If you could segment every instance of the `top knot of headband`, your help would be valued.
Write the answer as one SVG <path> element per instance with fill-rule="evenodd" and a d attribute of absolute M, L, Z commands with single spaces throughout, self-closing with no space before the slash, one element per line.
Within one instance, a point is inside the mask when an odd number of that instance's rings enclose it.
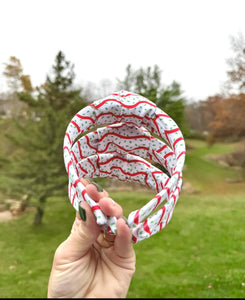
<path fill-rule="evenodd" d="M 85 201 L 89 204 L 96 218 L 97 222 L 105 232 L 116 234 L 116 217 L 107 217 L 101 210 L 98 204 L 87 194 L 84 186 L 79 179 L 85 177 L 93 178 L 98 177 L 116 178 L 123 181 L 134 181 L 145 185 L 155 190 L 158 194 L 142 207 L 129 214 L 127 221 L 132 233 L 134 243 L 144 240 L 164 228 L 170 220 L 179 197 L 182 184 L 182 174 L 185 158 L 185 144 L 182 133 L 173 119 L 148 99 L 140 95 L 126 91 L 119 91 L 96 101 L 82 109 L 72 118 L 65 133 L 63 150 L 64 156 L 64 161 L 69 180 L 68 187 L 68 194 L 72 205 L 78 211 L 80 201 Z M 160 164 L 166 171 L 165 173 L 149 162 L 149 160 Z M 87 133 L 85 132 L 97 126 L 95 131 Z M 151 135 L 152 132 L 160 138 Z"/>

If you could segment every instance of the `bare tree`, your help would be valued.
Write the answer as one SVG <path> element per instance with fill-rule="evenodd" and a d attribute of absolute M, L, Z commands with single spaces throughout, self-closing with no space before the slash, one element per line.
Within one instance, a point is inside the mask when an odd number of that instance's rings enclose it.
<path fill-rule="evenodd" d="M 8 96 L 6 100 L 5 105 L 7 108 L 6 114 L 10 117 L 18 117 L 21 115 L 25 114 L 25 109 L 27 108 L 26 104 L 20 101 L 17 95 L 18 92 L 23 91 L 28 92 L 32 92 L 33 90 L 30 77 L 29 75 L 23 75 L 23 68 L 19 59 L 14 56 L 10 56 L 8 63 L 4 63 L 5 67 L 3 74 L 5 76 L 9 89 Z"/>
<path fill-rule="evenodd" d="M 239 93 L 240 92 L 245 92 L 245 39 L 242 33 L 240 33 L 235 37 L 236 36 L 231 36 L 230 38 L 232 50 L 234 51 L 235 56 L 227 59 L 227 63 L 230 69 L 227 72 L 227 76 L 228 74 L 230 84 L 230 88 L 237 89 Z"/>

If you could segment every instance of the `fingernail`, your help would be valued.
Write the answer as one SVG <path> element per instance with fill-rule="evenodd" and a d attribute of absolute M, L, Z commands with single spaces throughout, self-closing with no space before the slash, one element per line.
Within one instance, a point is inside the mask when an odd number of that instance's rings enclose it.
<path fill-rule="evenodd" d="M 123 216 L 122 218 L 123 218 L 125 222 L 129 227 L 128 223 L 128 219 L 127 218 Z"/>
<path fill-rule="evenodd" d="M 93 181 L 90 181 L 91 184 L 95 185 L 98 191 L 99 192 L 103 192 L 103 188 L 99 185 Z"/>
<path fill-rule="evenodd" d="M 113 199 L 109 198 L 111 201 L 114 206 L 116 203 Z"/>
<path fill-rule="evenodd" d="M 85 221 L 86 221 L 86 212 L 84 208 L 82 208 L 79 204 L 79 214 L 82 220 Z"/>

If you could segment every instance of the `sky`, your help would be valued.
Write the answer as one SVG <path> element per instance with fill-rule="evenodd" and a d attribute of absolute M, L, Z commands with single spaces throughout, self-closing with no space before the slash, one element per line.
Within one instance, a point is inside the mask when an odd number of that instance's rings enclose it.
<path fill-rule="evenodd" d="M 107 80 L 116 82 L 116 78 L 123 79 L 126 73 L 126 65 L 131 64 L 133 69 L 144 68 L 157 64 L 162 72 L 162 85 L 168 85 L 174 80 L 179 82 L 186 98 L 192 101 L 204 100 L 208 97 L 221 92 L 224 83 L 227 79 L 228 64 L 226 60 L 233 55 L 230 40 L 230 36 L 237 36 L 239 32 L 245 35 L 245 0 L 97 0 L 0 0 L 0 92 L 5 90 L 5 80 L 2 75 L 4 67 L 10 56 L 15 56 L 20 59 L 24 70 L 24 74 L 29 74 L 34 86 L 42 84 L 50 71 L 57 53 L 61 50 L 69 61 L 75 64 L 76 84 L 86 85 L 93 84 L 99 85 Z"/>

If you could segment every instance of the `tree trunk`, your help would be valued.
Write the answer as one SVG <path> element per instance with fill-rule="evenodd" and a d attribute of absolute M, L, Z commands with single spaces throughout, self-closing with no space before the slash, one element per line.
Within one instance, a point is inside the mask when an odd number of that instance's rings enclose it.
<path fill-rule="evenodd" d="M 39 205 L 37 208 L 36 214 L 34 220 L 34 225 L 40 225 L 41 223 L 44 212 L 44 211 Z"/>
<path fill-rule="evenodd" d="M 42 221 L 42 219 L 44 212 L 44 205 L 46 201 L 46 197 L 44 196 L 42 196 L 39 200 L 39 206 L 37 206 L 37 209 L 36 214 L 34 220 L 34 225 L 40 225 Z"/>

